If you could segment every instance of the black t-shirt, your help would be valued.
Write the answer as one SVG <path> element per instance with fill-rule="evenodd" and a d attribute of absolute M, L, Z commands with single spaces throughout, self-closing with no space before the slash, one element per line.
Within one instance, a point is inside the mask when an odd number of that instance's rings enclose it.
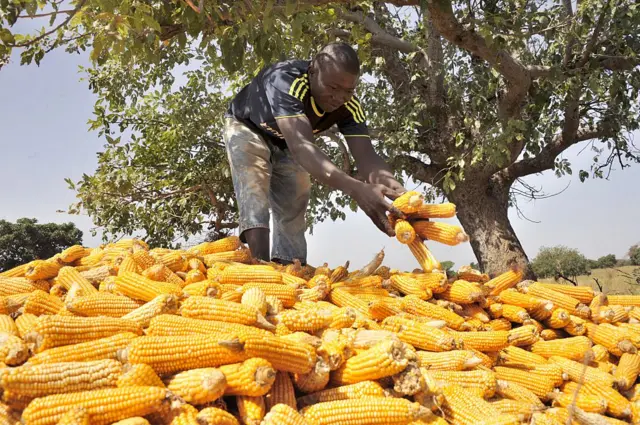
<path fill-rule="evenodd" d="M 256 77 L 235 96 L 231 103 L 227 112 L 227 116 L 233 116 L 257 130 L 275 145 L 286 149 L 286 143 L 275 118 L 305 116 L 310 120 L 314 134 L 328 129 L 335 124 L 345 137 L 369 137 L 365 115 L 358 99 L 354 96 L 346 103 L 336 110 L 330 113 L 325 113 L 315 102 L 310 92 L 309 77 L 307 72 L 310 61 L 292 60 L 277 63 L 262 69 Z"/>

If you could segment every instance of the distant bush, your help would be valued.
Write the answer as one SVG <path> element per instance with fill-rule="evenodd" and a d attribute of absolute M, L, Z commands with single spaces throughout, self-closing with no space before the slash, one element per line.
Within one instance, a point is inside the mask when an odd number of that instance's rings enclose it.
<path fill-rule="evenodd" d="M 601 257 L 597 260 L 598 268 L 610 268 L 615 266 L 617 261 L 615 256 L 614 254 L 611 254 Z"/>
<path fill-rule="evenodd" d="M 532 262 L 532 267 L 538 278 L 547 278 L 551 277 L 556 278 L 567 278 L 575 281 L 577 276 L 588 274 L 590 270 L 588 259 L 576 249 L 569 248 L 565 246 L 557 246 L 555 247 L 542 247 L 537 255 Z"/>
<path fill-rule="evenodd" d="M 632 246 L 629 250 L 628 254 L 630 258 L 630 261 L 632 265 L 640 265 L 640 245 L 637 244 Z"/>

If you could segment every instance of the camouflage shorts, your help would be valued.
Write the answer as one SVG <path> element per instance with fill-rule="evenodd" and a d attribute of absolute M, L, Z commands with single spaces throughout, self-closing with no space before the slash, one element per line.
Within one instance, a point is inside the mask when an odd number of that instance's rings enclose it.
<path fill-rule="evenodd" d="M 308 205 L 310 192 L 310 178 L 308 173 L 294 161 L 289 150 L 278 148 L 238 119 L 226 117 L 223 135 L 230 167 L 239 210 L 239 223 L 241 239 L 244 231 L 254 228 L 270 228 L 270 208 L 273 216 L 272 249 L 270 257 L 290 261 L 297 259 L 306 262 L 307 250 L 305 236 L 305 213 Z"/>

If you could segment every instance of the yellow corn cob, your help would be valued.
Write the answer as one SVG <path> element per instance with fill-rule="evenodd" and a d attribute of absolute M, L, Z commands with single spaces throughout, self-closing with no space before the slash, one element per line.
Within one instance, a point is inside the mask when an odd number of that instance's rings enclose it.
<path fill-rule="evenodd" d="M 149 301 L 121 317 L 134 322 L 143 328 L 148 327 L 152 319 L 157 316 L 163 314 L 175 314 L 178 309 L 178 301 L 176 296 L 168 294 L 162 294 Z"/>
<path fill-rule="evenodd" d="M 457 371 L 439 371 L 422 368 L 422 374 L 431 376 L 429 377 L 443 386 L 453 384 L 458 385 L 469 390 L 475 390 L 485 398 L 493 397 L 496 389 L 496 379 L 494 373 L 489 370 Z"/>
<path fill-rule="evenodd" d="M 114 425 L 150 425 L 148 421 L 145 418 L 141 417 L 132 417 L 130 418 L 124 419 L 115 423 L 111 424 Z"/>
<path fill-rule="evenodd" d="M 245 355 L 242 351 L 242 344 L 232 335 L 228 335 L 226 340 L 222 334 L 211 335 L 167 336 L 144 336 L 131 342 L 127 348 L 119 353 L 119 358 L 124 362 L 135 364 L 145 363 L 152 367 L 159 374 L 171 373 L 183 370 L 214 367 L 226 364 L 236 363 L 244 360 Z"/>
<path fill-rule="evenodd" d="M 585 394 L 581 394 L 576 397 L 572 394 L 564 393 L 553 393 L 551 397 L 553 401 L 553 406 L 567 407 L 574 406 L 586 412 L 604 414 L 606 410 L 607 405 L 606 401 L 596 396 Z"/>
<path fill-rule="evenodd" d="M 565 338 L 566 334 L 561 330 L 557 329 L 543 329 L 540 333 L 540 339 L 546 341 L 556 340 Z"/>
<path fill-rule="evenodd" d="M 296 289 L 287 285 L 266 283 L 251 282 L 249 283 L 245 283 L 242 287 L 243 292 L 251 288 L 260 288 L 265 295 L 275 296 L 281 300 L 285 308 L 291 308 L 297 301 L 297 294 Z"/>
<path fill-rule="evenodd" d="M 51 286 L 48 280 L 37 280 L 35 281 L 28 281 L 30 282 L 32 286 L 36 288 L 46 292 L 49 292 Z M 54 278 L 50 280 L 54 281 L 56 279 Z"/>
<path fill-rule="evenodd" d="M 261 289 L 257 287 L 253 287 L 245 290 L 242 295 L 241 304 L 251 307 L 255 308 L 263 316 L 267 314 L 268 307 L 265 293 Z"/>
<path fill-rule="evenodd" d="M 481 359 L 477 357 L 473 351 L 463 350 L 455 350 L 447 352 L 439 352 L 417 351 L 416 353 L 420 366 L 429 370 L 461 371 L 468 369 L 472 369 L 481 363 Z"/>
<path fill-rule="evenodd" d="M 231 266 L 226 268 L 225 268 L 220 276 L 220 282 L 223 284 L 244 284 L 250 282 L 281 284 L 282 282 L 282 275 L 279 271 L 264 269 L 254 269 L 253 267 L 235 266 Z"/>
<path fill-rule="evenodd" d="M 298 405 L 302 407 L 308 406 L 319 403 L 341 400 L 380 397 L 380 398 L 384 397 L 384 390 L 377 382 L 371 381 L 364 381 L 354 384 L 341 386 L 306 395 L 298 399 Z"/>
<path fill-rule="evenodd" d="M 332 373 L 331 382 L 338 385 L 351 384 L 368 380 L 373 380 L 393 375 L 400 372 L 406 368 L 408 363 L 406 348 L 405 344 L 398 341 L 388 340 L 390 341 L 384 341 L 361 353 L 348 359 L 341 367 Z"/>
<path fill-rule="evenodd" d="M 538 354 L 546 358 L 553 356 L 559 356 L 578 361 L 582 361 L 585 355 L 590 352 L 592 344 L 591 340 L 589 338 L 582 336 L 577 336 L 575 337 L 558 339 L 547 341 L 539 341 L 532 345 L 531 349 L 533 353 Z"/>
<path fill-rule="evenodd" d="M 222 291 L 220 284 L 212 280 L 204 280 L 199 282 L 188 284 L 183 287 L 183 292 L 191 296 L 207 296 L 215 298 L 220 298 Z"/>
<path fill-rule="evenodd" d="M 90 253 L 90 255 L 83 257 L 75 261 L 71 264 L 75 267 L 94 267 L 99 264 L 104 256 L 104 252 L 99 252 L 95 253 Z"/>
<path fill-rule="evenodd" d="M 28 279 L 34 281 L 42 279 L 49 279 L 57 276 L 60 269 L 60 264 L 54 261 L 42 260 L 34 260 L 27 264 L 24 275 Z"/>
<path fill-rule="evenodd" d="M 306 409 L 304 416 L 310 423 L 328 425 L 372 425 L 384 423 L 386 425 L 403 425 L 413 421 L 432 416 L 431 412 L 426 408 L 401 398 L 390 398 L 366 397 L 366 398 L 339 400 L 318 403 Z"/>
<path fill-rule="evenodd" d="M 16 366 L 24 363 L 29 355 L 29 348 L 21 338 L 7 333 L 0 333 L 0 362 L 10 366 Z"/>
<path fill-rule="evenodd" d="M 360 313 L 369 319 L 368 303 L 351 294 L 347 291 L 341 288 L 336 288 L 331 291 L 329 295 L 329 300 L 337 306 L 342 307 L 348 307 L 352 308 Z"/>
<path fill-rule="evenodd" d="M 204 264 L 200 259 L 196 258 L 189 258 L 187 261 L 187 266 L 188 270 L 198 270 L 206 276 L 207 270 Z"/>
<path fill-rule="evenodd" d="M 241 242 L 238 236 L 230 236 L 216 241 L 210 242 L 205 242 L 190 248 L 187 252 L 191 254 L 199 256 L 203 256 L 216 253 L 230 251 L 234 251 L 241 246 Z"/>
<path fill-rule="evenodd" d="M 443 203 L 441 204 L 422 204 L 415 212 L 411 213 L 411 218 L 421 219 L 438 218 L 450 218 L 455 216 L 456 212 L 456 208 L 455 204 L 451 203 Z"/>
<path fill-rule="evenodd" d="M 417 296 L 409 295 L 401 299 L 403 310 L 414 315 L 428 317 L 445 321 L 448 327 L 458 330 L 464 322 L 464 318 L 445 308 L 420 300 Z"/>
<path fill-rule="evenodd" d="M 125 272 L 122 276 L 118 276 L 115 280 L 115 287 L 116 291 L 131 298 L 149 302 L 159 295 L 164 294 L 170 294 L 180 296 L 182 293 L 181 287 L 175 284 L 167 282 L 160 282 L 149 279 L 131 272 Z"/>
<path fill-rule="evenodd" d="M 412 221 L 415 232 L 423 239 L 436 241 L 450 246 L 454 246 L 460 243 L 468 241 L 468 237 L 460 226 L 450 224 L 446 223 L 422 220 Z"/>
<path fill-rule="evenodd" d="M 227 412 L 221 409 L 213 407 L 208 407 L 203 409 L 197 414 L 196 418 L 198 425 L 239 425 L 238 420 L 234 416 Z"/>
<path fill-rule="evenodd" d="M 584 393 L 597 397 L 606 401 L 607 405 L 607 414 L 619 418 L 626 418 L 630 417 L 632 413 L 631 404 L 626 398 L 617 391 L 609 386 L 605 386 L 590 382 L 584 382 L 579 388 L 577 383 L 573 382 L 566 382 L 563 387 L 563 392 L 573 394 L 578 390 L 580 395 Z"/>
<path fill-rule="evenodd" d="M 382 286 L 383 280 L 382 276 L 372 275 L 355 278 L 350 278 L 346 280 L 332 284 L 331 283 L 331 288 L 381 288 Z M 321 280 L 322 279 L 318 278 L 313 280 L 314 286 L 320 284 Z"/>
<path fill-rule="evenodd" d="M 314 370 L 306 374 L 294 374 L 292 379 L 294 385 L 297 390 L 303 393 L 310 393 L 320 391 L 325 389 L 330 379 L 330 371 L 326 368 L 320 368 L 318 371 Z"/>
<path fill-rule="evenodd" d="M 442 351 L 449 351 L 456 348 L 454 337 L 446 332 L 420 322 L 393 316 L 391 316 L 383 320 L 383 329 L 396 333 L 398 338 L 402 341 L 424 350 L 437 352 Z"/>
<path fill-rule="evenodd" d="M 108 337 L 94 340 L 78 344 L 64 346 L 49 349 L 35 355 L 29 359 L 29 364 L 54 363 L 69 361 L 85 361 L 105 359 L 116 359 L 117 351 L 123 349 L 132 341 L 138 337 L 135 333 L 128 332 L 124 332 Z"/>
<path fill-rule="evenodd" d="M 112 267 L 107 265 L 107 266 L 96 267 L 89 270 L 80 272 L 81 276 L 88 280 L 92 285 L 97 286 L 110 276 L 114 276 L 116 274 L 116 270 Z"/>
<path fill-rule="evenodd" d="M 592 323 L 585 323 L 586 333 L 587 336 L 593 343 L 605 346 L 612 355 L 620 356 L 624 353 L 634 353 L 637 351 L 633 344 L 628 340 L 626 335 L 622 332 L 621 328 L 617 328 L 613 326 L 606 324 L 597 325 Z"/>
<path fill-rule="evenodd" d="M 407 244 L 412 254 L 416 259 L 424 272 L 431 272 L 435 269 L 439 269 L 440 263 L 435 264 L 434 261 L 435 259 L 429 250 L 420 238 L 416 237 L 413 241 Z"/>
<path fill-rule="evenodd" d="M 391 298 L 379 298 L 373 300 L 369 302 L 368 307 L 368 312 L 369 316 L 376 320 L 382 320 L 387 317 L 396 315 L 402 313 L 401 307 L 401 303 L 399 300 Z"/>
<path fill-rule="evenodd" d="M 9 296 L 17 294 L 25 293 L 29 293 L 37 289 L 34 285 L 33 282 L 25 278 L 19 277 L 0 277 L 0 296 Z"/>
<path fill-rule="evenodd" d="M 184 317 L 209 320 L 216 320 L 247 325 L 258 326 L 267 329 L 274 329 L 273 325 L 266 321 L 259 311 L 253 307 L 227 301 L 206 297 L 193 296 L 186 299 L 182 304 L 181 309 L 181 313 Z"/>
<path fill-rule="evenodd" d="M 563 308 L 571 314 L 581 317 L 585 314 L 584 318 L 588 318 L 590 314 L 589 308 L 576 299 L 566 294 L 549 289 L 536 282 L 529 285 L 524 289 L 526 293 L 552 302 L 556 307 Z"/>
<path fill-rule="evenodd" d="M 98 292 L 93 295 L 77 297 L 67 302 L 65 308 L 76 315 L 87 316 L 98 316 L 121 317 L 133 311 L 140 306 L 138 303 L 128 297 L 107 293 L 100 293 Z"/>
<path fill-rule="evenodd" d="M 570 379 L 576 382 L 592 382 L 599 385 L 612 386 L 614 382 L 614 378 L 613 376 L 598 369 L 584 364 L 584 362 L 579 362 L 558 356 L 552 356 L 548 358 L 550 363 L 556 364 L 562 368 L 563 372 L 567 374 Z"/>
<path fill-rule="evenodd" d="M 506 319 L 502 318 L 498 318 L 498 319 L 491 320 L 490 322 L 484 325 L 484 329 L 481 330 L 492 331 L 504 330 L 508 331 L 512 329 L 512 326 L 510 321 Z"/>
<path fill-rule="evenodd" d="M 80 288 L 83 295 L 90 295 L 99 291 L 94 287 L 92 283 L 73 267 L 65 266 L 60 269 L 57 279 L 58 283 L 62 284 L 67 290 L 70 290 L 73 284 L 77 284 Z"/>
<path fill-rule="evenodd" d="M 521 419 L 521 421 L 528 421 L 531 417 L 534 412 L 541 409 L 538 407 L 528 402 L 508 399 L 500 399 L 498 400 L 490 401 L 491 405 L 498 410 L 501 414 L 505 414 L 514 415 Z"/>
<path fill-rule="evenodd" d="M 138 250 L 132 254 L 132 258 L 136 263 L 138 267 L 138 270 L 145 270 L 158 263 L 158 262 L 148 251 L 142 250 Z"/>
<path fill-rule="evenodd" d="M 561 284 L 553 283 L 537 283 L 541 286 L 554 291 L 562 293 L 576 299 L 585 304 L 589 304 L 593 298 L 594 298 L 595 294 L 592 288 L 587 286 L 578 286 Z"/>
<path fill-rule="evenodd" d="M 298 413 L 296 409 L 284 404 L 279 404 L 270 409 L 263 419 L 262 425 L 308 425 L 308 423 L 303 416 Z"/>
<path fill-rule="evenodd" d="M 172 272 L 185 271 L 187 267 L 186 261 L 185 260 L 180 252 L 175 251 L 166 254 L 160 257 L 160 263 L 164 265 L 172 271 Z"/>
<path fill-rule="evenodd" d="M 122 275 L 127 272 L 137 272 L 141 271 L 138 267 L 138 265 L 135 261 L 133 257 L 129 255 L 126 255 L 122 260 L 118 266 L 118 270 L 117 274 Z"/>
<path fill-rule="evenodd" d="M 31 292 L 24 305 L 23 312 L 38 315 L 38 316 L 47 314 L 50 315 L 58 313 L 64 306 L 64 303 L 59 299 L 41 290 L 36 290 Z"/>
<path fill-rule="evenodd" d="M 640 296 L 636 295 L 607 295 L 609 305 L 614 305 L 631 306 L 640 307 Z"/>
<path fill-rule="evenodd" d="M 36 315 L 28 313 L 23 313 L 15 320 L 15 324 L 18 330 L 18 336 L 24 339 L 25 334 L 34 326 L 38 318 Z"/>
<path fill-rule="evenodd" d="M 509 345 L 509 331 L 490 331 L 468 332 L 463 332 L 451 331 L 450 334 L 458 341 L 462 342 L 462 348 L 467 349 L 474 349 L 482 352 L 493 351 L 499 351 Z"/>
<path fill-rule="evenodd" d="M 268 393 L 264 397 L 266 409 L 269 411 L 275 406 L 279 404 L 284 404 L 297 410 L 297 406 L 294 387 L 289 374 L 285 372 L 278 371 L 274 381 Z"/>
<path fill-rule="evenodd" d="M 534 364 L 544 364 L 548 361 L 543 357 L 539 355 L 515 346 L 509 346 L 500 351 L 499 358 L 500 365 L 512 367 L 528 367 Z"/>
<path fill-rule="evenodd" d="M 471 318 L 478 320 L 483 323 L 488 323 L 491 319 L 487 313 L 484 308 L 477 304 L 467 304 L 463 306 L 463 316 Z"/>
<path fill-rule="evenodd" d="M 524 308 L 512 305 L 507 304 L 503 304 L 501 310 L 501 317 L 502 317 L 510 321 L 510 322 L 522 324 L 524 322 L 530 319 L 530 316 Z"/>
<path fill-rule="evenodd" d="M 308 282 L 304 279 L 287 273 L 282 273 L 282 282 L 287 285 L 295 288 L 299 288 L 306 287 Z"/>
<path fill-rule="evenodd" d="M 535 368 L 530 370 L 513 368 L 507 367 L 497 366 L 494 368 L 496 378 L 499 380 L 503 380 L 521 385 L 534 393 L 539 398 L 543 400 L 547 398 L 547 396 L 556 386 L 554 381 L 547 379 L 545 375 L 537 372 Z"/>
<path fill-rule="evenodd" d="M 93 390 L 108 387 L 115 387 L 117 379 L 122 373 L 122 366 L 117 360 L 96 360 L 98 361 L 71 362 L 21 366 L 9 369 L 3 375 L 1 380 L 3 391 L 10 391 L 14 394 L 22 396 L 37 397 L 53 394 Z"/>
<path fill-rule="evenodd" d="M 310 345 L 287 340 L 276 336 L 268 337 L 256 337 L 252 336 L 245 339 L 244 344 L 244 351 L 247 357 L 260 357 L 265 359 L 271 363 L 274 369 L 294 373 L 308 373 L 316 363 L 316 355 L 315 348 Z"/>
<path fill-rule="evenodd" d="M 201 271 L 197 269 L 193 270 L 189 270 L 186 275 L 186 278 L 184 279 L 184 283 L 188 285 L 193 283 L 200 282 L 204 280 L 206 280 L 206 274 Z"/>
<path fill-rule="evenodd" d="M 14 321 L 11 316 L 4 314 L 0 316 L 0 333 L 4 333 L 16 336 L 20 336 L 19 331 Z"/>
<path fill-rule="evenodd" d="M 90 425 L 90 419 L 89 414 L 86 408 L 82 406 L 75 406 L 67 411 L 61 418 L 57 423 L 57 425 Z"/>
<path fill-rule="evenodd" d="M 206 266 L 210 267 L 214 264 L 220 262 L 232 262 L 249 264 L 252 260 L 250 250 L 245 248 L 241 248 L 235 251 L 228 251 L 217 253 L 209 254 L 204 256 L 203 260 Z"/>
<path fill-rule="evenodd" d="M 393 201 L 393 206 L 403 213 L 406 214 L 416 213 L 423 204 L 424 200 L 424 196 L 420 193 L 416 191 L 407 191 L 399 197 Z"/>
<path fill-rule="evenodd" d="M 500 396 L 511 399 L 526 402 L 539 408 L 544 408 L 544 404 L 540 400 L 538 396 L 527 388 L 515 382 L 497 379 L 497 384 L 496 391 Z"/>
<path fill-rule="evenodd" d="M 635 354 L 623 353 L 619 360 L 619 362 L 614 374 L 616 385 L 619 390 L 627 390 L 634 384 L 640 372 L 640 354 Z"/>
<path fill-rule="evenodd" d="M 583 335 L 586 331 L 585 320 L 579 317 L 573 315 L 569 315 L 569 323 L 563 328 L 567 333 L 573 336 L 579 336 Z"/>
<path fill-rule="evenodd" d="M 535 343 L 539 340 L 539 333 L 537 327 L 533 325 L 526 325 L 511 329 L 508 333 L 508 342 L 510 345 L 519 347 L 522 346 L 529 346 Z"/>
<path fill-rule="evenodd" d="M 411 277 L 404 275 L 394 275 L 390 277 L 390 281 L 392 288 L 406 295 L 414 295 L 420 299 L 425 300 L 429 300 L 432 296 L 432 292 L 429 288 L 425 288 L 419 281 Z"/>
<path fill-rule="evenodd" d="M 447 289 L 449 285 L 446 274 L 439 271 L 434 271 L 430 273 L 425 273 L 403 274 L 402 275 L 408 276 L 418 281 L 421 286 L 425 288 L 430 290 L 433 294 L 439 294 L 443 292 Z M 396 273 L 395 275 L 400 273 Z"/>
<path fill-rule="evenodd" d="M 279 321 L 285 325 L 292 331 L 316 331 L 330 326 L 333 322 L 334 315 L 331 310 L 315 309 L 313 310 L 286 310 L 276 316 Z"/>
<path fill-rule="evenodd" d="M 125 319 L 105 317 L 96 317 L 88 319 L 83 317 L 65 316 L 42 316 L 37 322 L 30 332 L 25 336 L 25 340 L 34 344 L 34 352 L 39 353 L 50 348 L 61 346 L 81 343 L 107 337 L 125 332 L 130 332 L 140 335 L 142 334 L 142 330 L 135 322 Z"/>
<path fill-rule="evenodd" d="M 337 283 L 347 278 L 348 272 L 349 262 L 347 261 L 344 266 L 338 266 L 337 268 L 332 271 L 329 279 L 329 283 L 332 284 Z"/>
<path fill-rule="evenodd" d="M 201 368 L 197 369 L 193 369 L 178 373 L 167 378 L 167 388 L 172 392 L 186 401 L 187 403 L 199 405 L 214 401 L 223 395 L 226 385 L 226 380 L 225 376 L 220 370 L 213 368 Z"/>
<path fill-rule="evenodd" d="M 501 413 L 489 403 L 481 398 L 475 395 L 470 391 L 458 385 L 447 385 L 443 387 L 442 392 L 445 400 L 442 406 L 443 412 L 449 423 L 456 425 L 473 425 L 487 422 L 491 423 L 498 423 Z"/>
<path fill-rule="evenodd" d="M 561 308 L 556 308 L 552 313 L 550 317 L 545 321 L 545 325 L 551 328 L 557 329 L 566 327 L 571 321 L 569 313 L 565 310 Z"/>
<path fill-rule="evenodd" d="M 512 288 L 508 288 L 499 293 L 497 300 L 502 303 L 520 307 L 530 310 L 543 306 L 550 310 L 553 308 L 553 304 L 549 301 L 530 295 L 521 293 Z"/>
<path fill-rule="evenodd" d="M 146 364 L 127 364 L 123 366 L 123 373 L 117 378 L 116 387 L 141 386 L 155 386 L 164 388 L 165 384 L 150 366 Z"/>
<path fill-rule="evenodd" d="M 149 326 L 147 330 L 147 335 L 154 336 L 185 336 L 197 334 L 232 334 L 238 337 L 243 341 L 249 336 L 262 337 L 268 337 L 273 335 L 269 332 L 264 330 L 249 326 L 219 321 L 195 319 L 177 316 L 170 314 L 162 314 L 151 319 Z"/>
<path fill-rule="evenodd" d="M 55 284 L 53 285 L 52 285 L 49 291 L 49 294 L 58 298 L 62 300 L 64 299 L 67 293 L 67 291 L 62 284 Z"/>
<path fill-rule="evenodd" d="M 482 300 L 484 296 L 482 288 L 479 284 L 460 280 L 456 280 L 443 292 L 440 295 L 441 298 L 455 303 L 461 305 L 474 303 Z"/>
<path fill-rule="evenodd" d="M 523 274 L 522 270 L 517 268 L 513 268 L 508 271 L 497 276 L 485 283 L 484 285 L 489 291 L 489 295 L 495 296 L 500 294 L 503 291 L 509 288 L 513 288 L 522 280 Z"/>
<path fill-rule="evenodd" d="M 24 277 L 24 275 L 28 266 L 28 264 L 23 264 L 10 269 L 3 272 L 0 272 L 0 278 L 5 277 Z"/>
<path fill-rule="evenodd" d="M 416 233 L 412 225 L 406 220 L 398 219 L 395 223 L 395 231 L 397 240 L 402 243 L 405 244 L 411 243 L 416 237 Z"/>
<path fill-rule="evenodd" d="M 264 417 L 266 413 L 263 397 L 237 396 L 236 398 L 240 420 L 241 419 L 244 425 L 259 425 Z"/>
<path fill-rule="evenodd" d="M 240 363 L 221 366 L 219 369 L 225 376 L 227 385 L 224 394 L 229 395 L 262 396 L 268 393 L 275 381 L 276 377 L 276 371 L 267 360 L 260 358 L 253 358 Z"/>
<path fill-rule="evenodd" d="M 165 282 L 177 285 L 181 288 L 185 285 L 185 281 L 168 267 L 162 264 L 156 264 L 144 270 L 141 274 L 144 277 L 153 281 L 160 282 Z"/>
<path fill-rule="evenodd" d="M 171 399 L 170 393 L 165 389 L 154 387 L 126 387 L 52 395 L 36 399 L 24 410 L 22 417 L 26 424 L 33 425 L 55 425 L 69 407 L 84 406 L 90 415 L 92 425 L 106 425 L 133 416 L 143 416 L 162 409 Z"/>
<path fill-rule="evenodd" d="M 627 309 L 630 307 L 626 307 L 618 305 L 611 305 L 600 308 L 599 314 L 592 313 L 592 320 L 596 323 L 610 323 L 627 322 L 629 319 L 629 315 Z"/>

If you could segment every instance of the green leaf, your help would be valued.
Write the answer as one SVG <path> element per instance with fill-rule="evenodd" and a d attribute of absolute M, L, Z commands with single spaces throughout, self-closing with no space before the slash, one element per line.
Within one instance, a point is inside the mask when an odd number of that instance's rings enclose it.
<path fill-rule="evenodd" d="M 13 44 L 15 43 L 15 39 L 13 35 L 8 29 L 4 28 L 0 28 L 0 39 L 3 43 L 8 44 Z"/>
<path fill-rule="evenodd" d="M 142 14 L 141 16 L 144 23 L 150 27 L 155 31 L 157 32 L 161 32 L 161 27 L 159 23 L 151 16 L 146 14 Z"/>

